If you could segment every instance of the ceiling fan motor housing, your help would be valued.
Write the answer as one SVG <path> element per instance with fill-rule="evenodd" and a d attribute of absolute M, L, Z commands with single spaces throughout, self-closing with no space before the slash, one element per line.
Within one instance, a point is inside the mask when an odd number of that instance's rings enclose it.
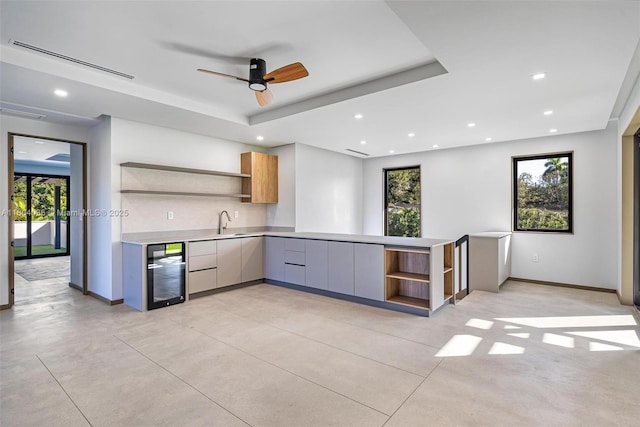
<path fill-rule="evenodd" d="M 251 90 L 258 91 L 263 91 L 267 89 L 267 82 L 262 78 L 266 73 L 266 63 L 264 60 L 257 58 L 253 58 L 250 62 L 250 67 L 249 86 Z"/>

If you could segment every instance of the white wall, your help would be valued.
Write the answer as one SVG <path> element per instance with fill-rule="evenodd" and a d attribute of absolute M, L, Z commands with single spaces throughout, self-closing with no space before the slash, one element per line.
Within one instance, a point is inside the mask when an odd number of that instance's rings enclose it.
<path fill-rule="evenodd" d="M 490 144 L 446 150 L 436 150 L 408 155 L 369 159 L 364 161 L 364 233 L 380 235 L 383 231 L 383 168 L 420 165 L 422 180 L 422 236 L 427 237 L 441 237 L 455 239 L 463 235 L 484 231 L 511 230 L 511 157 L 559 151 L 574 151 L 573 183 L 574 234 L 515 233 L 513 237 L 512 277 L 615 289 L 617 276 L 617 237 L 618 223 L 616 203 L 617 158 L 616 127 L 613 123 L 607 130 Z M 530 258 L 535 251 L 539 257 L 539 263 L 533 263 Z"/>
<path fill-rule="evenodd" d="M 92 129 L 91 138 L 91 144 L 89 152 L 89 208 L 90 212 L 108 211 L 111 206 L 110 188 L 111 176 L 111 170 L 109 162 L 111 150 L 111 121 L 110 117 L 102 116 L 101 123 Z M 88 290 L 108 299 L 112 299 L 112 254 L 111 235 L 112 235 L 110 218 L 105 215 L 87 217 L 89 231 L 88 242 L 89 249 L 88 254 Z"/>
<path fill-rule="evenodd" d="M 110 171 L 102 178 L 111 185 L 107 194 L 109 209 L 116 210 L 123 208 L 129 209 L 130 217 L 123 219 L 115 216 L 107 218 L 110 224 L 111 275 L 110 283 L 112 294 L 100 294 L 114 301 L 122 297 L 121 232 L 128 232 L 217 228 L 219 211 L 225 209 L 231 212 L 238 209 L 240 218 L 229 223 L 229 228 L 237 225 L 250 226 L 265 226 L 267 222 L 267 207 L 263 205 L 252 205 L 233 198 L 181 198 L 142 196 L 132 197 L 120 194 L 122 174 L 120 164 L 126 162 L 147 163 L 240 173 L 240 154 L 249 151 L 265 151 L 264 148 L 121 119 L 112 117 L 110 127 L 110 154 L 103 157 L 103 165 Z M 174 220 L 168 220 L 165 213 L 170 210 L 174 212 Z M 246 218 L 253 219 L 250 223 L 240 221 Z M 216 188 L 210 188 L 209 192 L 217 193 Z"/>
<path fill-rule="evenodd" d="M 344 233 L 362 234 L 362 160 L 358 158 L 301 144 L 296 144 L 295 161 L 295 211 L 296 231 L 309 232 Z"/>
<path fill-rule="evenodd" d="M 0 151 L 1 155 L 0 168 L 0 212 L 4 213 L 0 215 L 0 305 L 8 305 L 8 243 L 8 218 L 6 214 L 10 207 L 8 197 L 8 133 L 13 133 L 52 138 L 86 143 L 89 139 L 89 129 L 81 127 L 58 125 L 42 121 L 4 115 L 0 114 L 0 132 L 1 138 Z"/>
<path fill-rule="evenodd" d="M 275 227 L 288 227 L 294 229 L 296 224 L 295 205 L 296 171 L 295 164 L 296 159 L 295 155 L 296 149 L 296 143 L 282 146 L 271 148 L 268 153 L 278 156 L 278 204 L 268 204 L 268 218 L 267 225 Z"/>

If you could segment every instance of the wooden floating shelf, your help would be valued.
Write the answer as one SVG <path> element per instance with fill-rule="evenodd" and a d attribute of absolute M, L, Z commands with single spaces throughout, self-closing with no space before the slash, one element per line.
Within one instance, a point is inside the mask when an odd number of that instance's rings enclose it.
<path fill-rule="evenodd" d="M 209 197 L 222 197 L 239 198 L 250 197 L 250 195 L 244 194 L 204 193 L 190 192 L 168 191 L 137 190 L 121 190 L 121 194 L 134 194 L 157 195 L 182 196 Z"/>
<path fill-rule="evenodd" d="M 444 296 L 444 301 L 446 301 L 450 300 L 453 296 L 454 295 L 446 294 Z"/>
<path fill-rule="evenodd" d="M 209 170 L 177 167 L 133 162 L 126 162 L 120 164 L 121 167 L 125 167 L 143 169 L 158 170 L 162 171 L 175 172 L 197 174 L 244 178 L 250 178 L 252 174 L 226 172 Z M 250 195 L 244 195 L 241 197 L 250 197 Z"/>
<path fill-rule="evenodd" d="M 429 275 L 414 273 L 398 271 L 387 273 L 386 277 L 396 279 L 403 280 L 407 280 L 419 282 L 430 283 L 430 279 Z"/>
<path fill-rule="evenodd" d="M 444 273 L 447 273 L 453 271 L 453 268 L 445 268 L 444 271 Z"/>
<path fill-rule="evenodd" d="M 400 295 L 397 295 L 387 299 L 388 302 L 390 302 L 409 306 L 422 308 L 426 309 L 430 308 L 429 300 L 425 299 L 418 298 Z"/>

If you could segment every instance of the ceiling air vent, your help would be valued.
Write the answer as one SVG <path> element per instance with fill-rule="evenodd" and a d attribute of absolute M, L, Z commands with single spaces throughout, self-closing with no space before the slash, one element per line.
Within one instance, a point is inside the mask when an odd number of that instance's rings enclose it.
<path fill-rule="evenodd" d="M 8 108 L 0 107 L 0 113 L 10 115 L 35 119 L 42 119 L 46 117 L 46 115 L 17 110 L 12 109 Z"/>
<path fill-rule="evenodd" d="M 108 73 L 129 79 L 134 79 L 134 76 L 133 76 L 117 71 L 81 60 L 58 53 L 35 46 L 29 44 L 14 40 L 10 40 L 10 44 L 37 52 L 41 53 L 61 59 Z"/>
<path fill-rule="evenodd" d="M 348 151 L 361 155 L 365 156 L 369 156 L 369 154 L 365 153 L 350 149 L 347 148 L 346 151 Z"/>

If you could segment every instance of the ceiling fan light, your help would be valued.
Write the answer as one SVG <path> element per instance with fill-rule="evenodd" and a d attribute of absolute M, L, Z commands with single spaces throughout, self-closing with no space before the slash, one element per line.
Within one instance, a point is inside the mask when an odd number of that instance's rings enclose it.
<path fill-rule="evenodd" d="M 256 82 L 258 81 L 254 82 L 250 82 L 249 84 L 249 88 L 255 91 L 263 91 L 267 89 L 267 87 L 266 83 L 262 82 Z"/>

